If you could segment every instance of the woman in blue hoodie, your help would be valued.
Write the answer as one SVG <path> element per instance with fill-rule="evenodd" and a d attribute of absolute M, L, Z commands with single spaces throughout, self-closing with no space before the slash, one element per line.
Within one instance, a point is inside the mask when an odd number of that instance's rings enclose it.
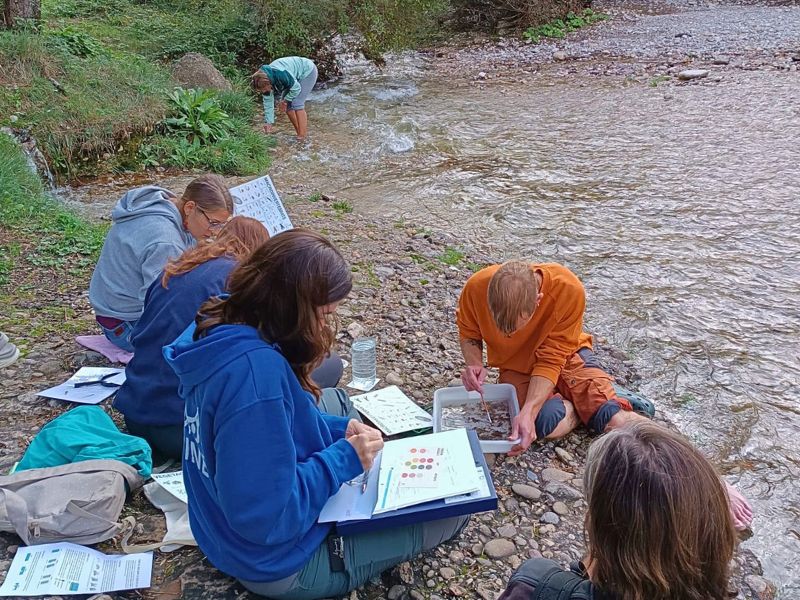
<path fill-rule="evenodd" d="M 114 402 L 114 407 L 124 414 L 128 432 L 147 440 L 156 456 L 162 458 L 182 459 L 184 402 L 178 395 L 178 379 L 164 360 L 163 347 L 176 339 L 193 320 L 200 306 L 210 298 L 225 293 L 227 278 L 238 263 L 269 239 L 268 232 L 262 223 L 252 218 L 237 216 L 227 223 L 216 237 L 186 251 L 178 258 L 169 262 L 161 274 L 151 285 L 146 294 L 143 312 L 135 327 L 131 338 L 135 353 L 126 370 L 126 380 L 117 393 Z"/>
<path fill-rule="evenodd" d="M 89 299 L 106 338 L 123 350 L 133 352 L 130 336 L 142 312 L 146 292 L 170 259 L 174 259 L 198 240 L 202 240 L 215 234 L 230 217 L 233 210 L 233 202 L 223 177 L 207 174 L 192 181 L 180 197 L 165 189 L 154 186 L 147 186 L 129 191 L 120 200 L 112 211 L 113 224 L 107 235 L 96 267 L 90 282 Z"/>
<path fill-rule="evenodd" d="M 342 390 L 318 390 L 310 375 L 334 343 L 335 310 L 352 289 L 351 269 L 336 248 L 321 235 L 297 228 L 272 237 L 231 274 L 228 297 L 209 300 L 199 311 L 196 328 L 190 328 L 165 350 L 165 357 L 179 378 L 181 395 L 186 401 L 183 472 L 189 498 L 190 524 L 197 543 L 214 566 L 241 581 L 252 592 L 272 598 L 298 600 L 340 596 L 387 569 L 456 535 L 466 522 L 464 517 L 328 540 L 332 525 L 317 523 L 322 507 L 341 485 L 368 470 L 383 444 L 380 432 L 344 415 L 349 404 Z M 329 545 L 343 550 L 343 564 L 329 553 Z M 324 414 L 317 403 L 338 408 L 339 415 Z"/>

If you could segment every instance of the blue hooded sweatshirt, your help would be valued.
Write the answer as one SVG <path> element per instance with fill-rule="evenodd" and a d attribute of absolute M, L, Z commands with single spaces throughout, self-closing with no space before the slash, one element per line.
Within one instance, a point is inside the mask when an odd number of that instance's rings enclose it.
<path fill-rule="evenodd" d="M 114 407 L 135 423 L 159 426 L 181 425 L 184 420 L 184 401 L 178 394 L 178 379 L 171 367 L 164 361 L 163 347 L 175 340 L 194 319 L 201 305 L 211 297 L 225 293 L 228 276 L 238 263 L 232 258 L 223 256 L 208 261 L 187 272 L 170 278 L 166 290 L 161 283 L 163 271 L 151 285 L 146 295 L 143 312 L 135 327 L 132 338 L 135 354 L 126 369 L 126 380 L 117 393 L 114 402 Z"/>
<path fill-rule="evenodd" d="M 164 349 L 165 358 L 177 374 L 185 404 L 183 475 L 189 499 L 190 526 L 199 546 L 214 566 L 226 574 L 249 581 L 262 582 L 276 581 L 300 571 L 326 537 L 331 525 L 316 523 L 323 506 L 342 484 L 364 471 L 355 450 L 344 438 L 349 419 L 321 413 L 312 395 L 304 390 L 279 350 L 262 339 L 255 328 L 244 325 L 219 325 L 198 341 L 193 341 L 194 323 L 178 339 Z"/>
<path fill-rule="evenodd" d="M 135 321 L 141 316 L 145 295 L 150 285 L 162 270 L 170 259 L 175 258 L 194 243 L 193 237 L 184 229 L 181 215 L 173 200 L 176 196 L 165 189 L 153 186 L 147 186 L 128 191 L 119 201 L 112 212 L 113 225 L 108 233 L 90 283 L 89 300 L 97 316 L 110 317 L 125 321 Z"/>

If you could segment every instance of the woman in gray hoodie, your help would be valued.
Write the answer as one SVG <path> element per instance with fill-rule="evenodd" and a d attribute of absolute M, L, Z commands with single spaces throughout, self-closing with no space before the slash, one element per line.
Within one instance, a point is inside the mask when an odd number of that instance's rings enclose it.
<path fill-rule="evenodd" d="M 146 291 L 168 262 L 180 255 L 197 240 L 213 236 L 230 218 L 233 211 L 233 201 L 223 178 L 217 175 L 207 174 L 192 180 L 180 198 L 166 189 L 154 186 L 147 186 L 129 191 L 120 200 L 112 211 L 113 224 L 107 236 L 90 283 L 89 298 L 97 319 L 107 339 L 123 350 L 133 352 L 130 336 L 142 312 Z"/>

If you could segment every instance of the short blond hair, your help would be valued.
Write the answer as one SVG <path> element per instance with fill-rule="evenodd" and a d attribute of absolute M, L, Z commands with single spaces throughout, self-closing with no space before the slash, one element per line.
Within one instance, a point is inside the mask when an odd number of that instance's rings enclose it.
<path fill-rule="evenodd" d="M 504 262 L 491 279 L 488 288 L 488 300 L 489 308 L 495 323 L 501 332 L 507 335 L 515 331 L 519 318 L 523 316 L 529 316 L 534 312 L 539 289 L 538 282 L 534 271 L 529 263 L 517 260 Z"/>

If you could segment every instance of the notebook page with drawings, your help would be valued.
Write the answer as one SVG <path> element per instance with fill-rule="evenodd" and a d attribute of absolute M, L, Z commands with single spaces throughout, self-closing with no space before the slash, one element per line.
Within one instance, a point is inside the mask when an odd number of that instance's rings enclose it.
<path fill-rule="evenodd" d="M 234 201 L 234 215 L 252 217 L 263 223 L 271 236 L 293 228 L 291 221 L 269 176 L 264 176 L 229 189 Z"/>

